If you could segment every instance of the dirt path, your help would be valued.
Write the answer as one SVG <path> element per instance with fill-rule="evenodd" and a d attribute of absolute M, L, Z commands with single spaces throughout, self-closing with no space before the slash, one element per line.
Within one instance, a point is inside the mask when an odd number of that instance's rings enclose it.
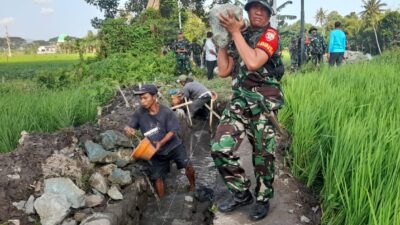
<path fill-rule="evenodd" d="M 256 225 L 260 224 L 267 225 L 284 225 L 307 224 L 319 224 L 319 210 L 315 214 L 311 208 L 319 205 L 318 201 L 314 195 L 308 194 L 302 183 L 298 182 L 283 165 L 283 157 L 277 152 L 276 168 L 276 172 L 274 184 L 275 195 L 271 202 L 268 216 L 262 220 L 255 222 L 249 220 L 247 216 L 252 206 L 247 206 L 227 214 L 217 212 L 214 222 L 215 225 L 222 225 L 226 224 L 235 225 Z M 251 160 L 251 146 L 248 140 L 245 139 L 239 149 L 238 152 L 241 157 L 243 167 L 246 171 L 246 175 L 251 179 L 253 192 L 255 185 L 255 179 L 253 173 L 253 168 Z M 218 185 L 217 202 L 220 202 L 230 195 L 226 189 L 221 178 L 217 179 Z M 306 217 L 310 220 L 308 223 L 300 221 L 302 216 Z"/>

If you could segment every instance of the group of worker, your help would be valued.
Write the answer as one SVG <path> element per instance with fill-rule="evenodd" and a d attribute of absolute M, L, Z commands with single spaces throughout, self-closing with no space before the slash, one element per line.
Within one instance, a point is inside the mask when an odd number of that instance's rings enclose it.
<path fill-rule="evenodd" d="M 311 27 L 308 31 L 308 35 L 306 32 L 303 36 L 304 40 L 304 49 L 302 57 L 301 54 L 301 38 L 297 36 L 292 37 L 289 49 L 291 60 L 291 66 L 292 70 L 297 70 L 300 65 L 300 58 L 302 61 L 302 63 L 306 63 L 310 61 L 315 65 L 319 65 L 323 62 L 324 58 L 323 58 L 326 53 L 329 53 L 329 59 L 328 61 L 330 66 L 340 66 L 343 62 L 344 58 L 344 54 L 346 50 L 347 46 L 346 35 L 342 28 L 341 24 L 338 20 L 335 24 L 335 29 L 330 32 L 328 47 L 324 39 L 321 35 L 317 33 L 318 29 L 315 27 Z"/>
<path fill-rule="evenodd" d="M 197 39 L 193 39 L 192 44 L 185 38 L 183 33 L 179 31 L 177 39 L 172 45 L 172 48 L 176 55 L 176 75 L 187 75 L 191 74 L 192 68 L 190 57 L 192 55 L 193 60 L 198 68 L 202 67 L 202 64 L 206 66 L 207 70 L 207 76 L 208 80 L 213 79 L 214 75 L 214 68 L 216 67 L 217 55 L 217 50 L 215 45 L 212 39 L 213 33 L 211 32 L 207 32 L 207 40 L 205 38 L 203 48 L 197 41 Z"/>
<path fill-rule="evenodd" d="M 218 204 L 219 211 L 225 213 L 246 205 L 253 204 L 249 214 L 250 220 L 260 220 L 267 216 L 271 199 L 274 195 L 273 183 L 274 179 L 275 146 L 277 130 L 275 123 L 271 119 L 284 104 L 284 100 L 280 80 L 284 72 L 279 46 L 279 34 L 277 30 L 270 26 L 270 20 L 273 10 L 270 1 L 264 0 L 248 0 L 244 7 L 248 13 L 250 24 L 246 25 L 242 18 L 237 19 L 230 11 L 219 15 L 219 22 L 229 33 L 232 39 L 227 46 L 220 46 L 215 52 L 218 69 L 218 75 L 222 78 L 230 77 L 232 85 L 232 97 L 223 111 L 218 126 L 212 139 L 210 152 L 215 164 L 232 196 Z M 165 195 L 165 188 L 164 179 L 170 168 L 170 161 L 174 161 L 179 169 L 185 169 L 185 173 L 189 181 L 189 191 L 195 191 L 195 171 L 182 143 L 177 134 L 179 127 L 177 117 L 171 109 L 157 102 L 157 87 L 153 85 L 143 85 L 134 93 L 139 96 L 141 107 L 135 111 L 125 131 L 129 135 L 134 135 L 137 129 L 152 142 L 157 152 L 151 160 L 151 177 L 156 191 L 161 198 Z M 182 95 L 193 100 L 190 110 L 191 116 L 207 102 L 211 99 L 211 92 L 198 82 L 193 80 L 188 75 L 179 76 L 179 81 L 183 87 Z M 237 150 L 246 135 L 253 149 L 251 154 L 256 182 L 254 193 L 250 191 L 250 181 L 241 165 Z M 181 53 L 186 52 L 178 46 L 176 52 Z"/>

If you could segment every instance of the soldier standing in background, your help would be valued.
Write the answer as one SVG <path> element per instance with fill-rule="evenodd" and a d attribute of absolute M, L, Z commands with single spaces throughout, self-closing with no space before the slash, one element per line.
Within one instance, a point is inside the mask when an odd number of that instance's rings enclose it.
<path fill-rule="evenodd" d="M 191 51 L 193 55 L 193 60 L 198 68 L 199 66 L 200 68 L 201 64 L 202 47 L 201 45 L 197 43 L 197 39 L 195 38 L 194 38 L 191 44 Z"/>
<path fill-rule="evenodd" d="M 323 60 L 323 55 L 326 51 L 326 44 L 323 38 L 323 37 L 318 34 L 317 33 L 317 28 L 315 27 L 311 27 L 309 30 L 309 34 L 311 34 L 310 41 L 310 48 L 311 58 L 312 62 L 316 65 L 319 65 Z"/>
<path fill-rule="evenodd" d="M 190 56 L 189 58 L 190 52 L 190 43 L 184 37 L 183 33 L 179 31 L 177 40 L 174 42 L 173 47 L 174 52 L 175 50 L 176 56 L 176 75 L 186 74 L 190 74 L 191 73 L 191 69 Z"/>

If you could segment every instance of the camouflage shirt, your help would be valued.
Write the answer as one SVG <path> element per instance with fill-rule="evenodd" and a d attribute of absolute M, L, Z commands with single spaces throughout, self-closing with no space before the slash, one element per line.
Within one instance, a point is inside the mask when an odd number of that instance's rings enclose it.
<path fill-rule="evenodd" d="M 173 48 L 177 55 L 178 54 L 182 54 L 189 55 L 190 49 L 190 45 L 189 41 L 188 41 L 185 39 L 181 40 L 178 40 L 174 42 L 173 47 Z M 177 50 L 179 49 L 188 51 L 185 53 L 178 53 Z"/>
<path fill-rule="evenodd" d="M 323 38 L 320 35 L 310 36 L 310 48 L 311 54 L 324 54 L 326 51 L 326 44 Z"/>
<path fill-rule="evenodd" d="M 230 104 L 235 104 L 235 99 L 240 99 L 241 103 L 244 100 L 251 111 L 253 115 L 261 112 L 265 107 L 271 110 L 275 110 L 281 108 L 283 104 L 283 96 L 279 82 L 274 74 L 276 72 L 276 68 L 280 67 L 283 71 L 283 66 L 280 55 L 281 55 L 279 48 L 279 32 L 270 26 L 256 30 L 246 29 L 242 34 L 248 45 L 253 48 L 258 48 L 266 52 L 269 57 L 268 61 L 256 71 L 249 71 L 240 57 L 235 45 L 232 41 L 228 47 L 228 55 L 234 59 L 234 66 L 232 72 L 232 80 L 233 98 Z M 261 108 L 260 104 L 264 105 Z"/>

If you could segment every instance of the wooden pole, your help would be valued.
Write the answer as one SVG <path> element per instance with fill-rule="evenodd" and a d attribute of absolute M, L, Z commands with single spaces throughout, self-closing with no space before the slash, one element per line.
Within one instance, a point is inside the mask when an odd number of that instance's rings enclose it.
<path fill-rule="evenodd" d="M 189 105 L 193 103 L 192 101 L 189 101 L 175 106 L 169 108 L 172 110 L 183 107 L 184 106 Z"/>
<path fill-rule="evenodd" d="M 11 46 L 8 32 L 8 28 L 6 24 L 5 26 L 6 32 L 6 37 L 8 48 L 8 57 L 11 57 L 12 56 L 11 51 L 11 49 L 10 44 Z"/>
<path fill-rule="evenodd" d="M 190 109 L 189 108 L 189 104 L 186 105 L 188 116 L 188 118 L 190 126 L 192 126 L 193 125 L 191 117 Z M 186 96 L 184 99 L 186 104 L 188 102 Z"/>
<path fill-rule="evenodd" d="M 119 85 L 118 86 L 117 85 L 118 89 L 122 96 L 125 102 L 127 108 L 131 107 L 130 106 L 130 105 L 124 94 Z"/>

